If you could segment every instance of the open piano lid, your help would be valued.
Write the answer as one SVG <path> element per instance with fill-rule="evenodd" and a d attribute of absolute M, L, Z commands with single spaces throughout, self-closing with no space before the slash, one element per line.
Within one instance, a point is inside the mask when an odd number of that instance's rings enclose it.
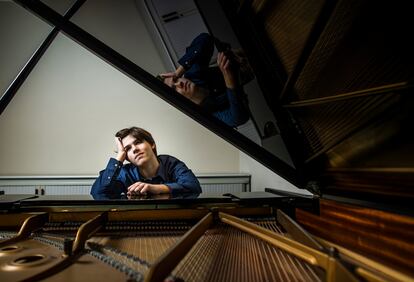
<path fill-rule="evenodd" d="M 403 205 L 413 199 L 414 168 L 412 155 L 414 142 L 411 133 L 413 117 L 412 85 L 413 75 L 413 45 L 410 41 L 412 19 L 404 2 L 388 5 L 366 1 L 313 1 L 306 3 L 299 1 L 288 1 L 283 4 L 278 1 L 195 1 L 211 34 L 219 34 L 222 22 L 216 24 L 217 14 L 211 11 L 223 11 L 240 45 L 246 53 L 267 106 L 271 111 L 293 164 L 284 161 L 281 157 L 227 126 L 173 91 L 153 76 L 41 2 L 20 0 L 15 2 L 26 8 L 82 45 L 169 103 L 298 187 L 307 189 L 315 194 Z M 2 99 L 2 110 L 8 104 Z M 253 113 L 261 110 L 252 108 Z"/>

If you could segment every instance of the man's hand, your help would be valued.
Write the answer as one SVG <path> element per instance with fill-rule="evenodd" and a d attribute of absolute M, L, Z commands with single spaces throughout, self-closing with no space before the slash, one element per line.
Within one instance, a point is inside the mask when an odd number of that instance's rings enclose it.
<path fill-rule="evenodd" d="M 231 63 L 228 57 L 225 53 L 221 52 L 219 52 L 217 58 L 217 62 L 218 66 L 222 73 L 225 81 L 226 87 L 230 89 L 235 89 L 237 85 L 236 75 L 235 77 L 234 72 L 232 69 Z"/>
<path fill-rule="evenodd" d="M 152 184 L 141 182 L 137 182 L 128 187 L 127 191 L 127 195 L 140 195 L 155 194 L 170 193 L 169 189 L 166 185 L 160 184 Z"/>
<path fill-rule="evenodd" d="M 179 78 L 183 75 L 185 71 L 184 67 L 180 65 L 174 72 L 162 73 L 160 75 L 163 79 L 164 77 L 164 83 L 168 85 L 169 87 L 173 87 L 178 78 Z"/>
<path fill-rule="evenodd" d="M 177 78 L 176 74 L 174 72 L 171 72 L 167 73 L 163 73 L 159 75 L 164 79 L 164 83 L 170 87 L 172 88 L 173 87 L 175 82 L 176 82 Z"/>
<path fill-rule="evenodd" d="M 121 162 L 123 163 L 125 160 L 127 156 L 127 153 L 123 145 L 122 141 L 119 137 L 115 137 L 115 141 L 117 146 L 117 154 L 116 159 Z"/>
<path fill-rule="evenodd" d="M 164 199 L 169 199 L 171 198 L 171 194 L 164 193 L 164 194 L 155 195 L 151 194 L 152 195 L 135 194 L 127 194 L 127 198 L 130 199 Z"/>

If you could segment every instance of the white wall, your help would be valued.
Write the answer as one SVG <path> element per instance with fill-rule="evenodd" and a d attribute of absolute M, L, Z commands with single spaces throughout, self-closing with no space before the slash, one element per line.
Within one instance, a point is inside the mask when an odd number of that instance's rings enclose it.
<path fill-rule="evenodd" d="M 248 172 L 252 175 L 251 184 L 251 191 L 261 191 L 267 188 L 271 188 L 285 191 L 298 193 L 306 195 L 311 195 L 308 191 L 303 189 L 299 189 L 261 164 L 242 152 L 240 152 L 240 172 Z"/>
<path fill-rule="evenodd" d="M 138 10 L 134 0 L 89 0 L 84 3 L 81 8 L 71 19 L 71 21 L 116 51 L 138 65 L 145 70 L 154 75 L 158 74 L 165 71 L 165 67 L 162 62 L 158 50 L 150 36 L 141 14 Z"/>
<path fill-rule="evenodd" d="M 0 66 L 0 96 L 5 92 L 7 88 L 38 47 L 44 40 L 50 32 L 52 28 L 33 15 L 32 15 L 12 2 L 0 1 L 0 33 L 1 39 Z"/>
<path fill-rule="evenodd" d="M 151 93 L 64 35 L 59 35 L 50 47 L 12 101 L 0 117 L 0 156 L 0 175 L 94 175 L 104 167 L 114 148 L 113 141 L 114 133 L 121 128 L 136 125 L 147 129 L 152 132 L 157 143 L 159 153 L 169 153 L 183 160 L 196 172 L 206 173 L 215 172 L 237 172 L 239 168 L 239 155 L 236 149 Z M 142 66 L 151 61 L 150 67 L 155 71 L 164 70 L 161 62 L 145 31 L 145 27 L 138 21 L 124 28 L 122 34 L 115 28 L 108 31 L 116 34 L 115 41 L 124 40 L 128 47 L 122 50 L 123 54 Z M 131 1 L 122 1 L 130 14 L 135 11 L 135 17 L 139 20 L 139 15 Z M 138 34 L 138 40 L 130 40 L 130 34 Z M 29 37 L 32 33 L 28 32 L 25 36 Z M 114 26 L 117 19 L 113 16 Z M 123 13 L 116 13 L 120 18 Z"/>

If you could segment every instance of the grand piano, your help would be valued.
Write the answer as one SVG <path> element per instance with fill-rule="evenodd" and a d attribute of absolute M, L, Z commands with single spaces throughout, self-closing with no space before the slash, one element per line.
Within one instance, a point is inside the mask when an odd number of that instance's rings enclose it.
<path fill-rule="evenodd" d="M 413 67 L 412 18 L 407 0 L 387 3 L 356 0 L 318 1 L 285 0 L 281 1 L 251 0 L 195 1 L 209 32 L 217 36 L 222 30 L 222 21 L 217 25 L 217 14 L 223 14 L 238 44 L 244 51 L 254 72 L 258 97 L 249 97 L 252 123 L 261 142 L 254 141 L 240 130 L 233 129 L 177 94 L 153 76 L 69 20 L 85 1 L 78 1 L 62 16 L 41 1 L 15 0 L 16 3 L 55 27 L 39 52 L 35 54 L 3 96 L 0 109 L 4 110 L 54 37 L 53 33 L 61 31 L 166 101 L 300 189 L 306 189 L 310 195 L 288 192 L 265 186 L 263 191 L 219 194 L 209 194 L 128 198 L 124 195 L 99 197 L 75 196 L 0 195 L 0 280 L 5 281 L 189 281 L 414 281 L 414 221 L 412 208 L 414 175 L 412 126 L 413 122 Z M 253 99 L 260 99 L 271 114 L 263 124 L 259 115 L 263 108 L 255 108 Z M 275 149 L 275 141 L 281 139 L 287 152 Z"/>

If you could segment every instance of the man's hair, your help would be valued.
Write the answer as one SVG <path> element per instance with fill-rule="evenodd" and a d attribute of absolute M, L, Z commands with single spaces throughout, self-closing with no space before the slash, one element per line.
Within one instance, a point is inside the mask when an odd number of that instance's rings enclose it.
<path fill-rule="evenodd" d="M 141 128 L 137 127 L 132 127 L 128 128 L 125 128 L 118 131 L 115 135 L 115 136 L 120 138 L 121 140 L 129 135 L 133 136 L 135 138 L 140 142 L 142 142 L 147 141 L 151 146 L 155 145 L 155 142 L 151 134 L 147 131 Z M 153 151 L 157 157 L 157 153 L 156 146 L 154 146 Z"/>

